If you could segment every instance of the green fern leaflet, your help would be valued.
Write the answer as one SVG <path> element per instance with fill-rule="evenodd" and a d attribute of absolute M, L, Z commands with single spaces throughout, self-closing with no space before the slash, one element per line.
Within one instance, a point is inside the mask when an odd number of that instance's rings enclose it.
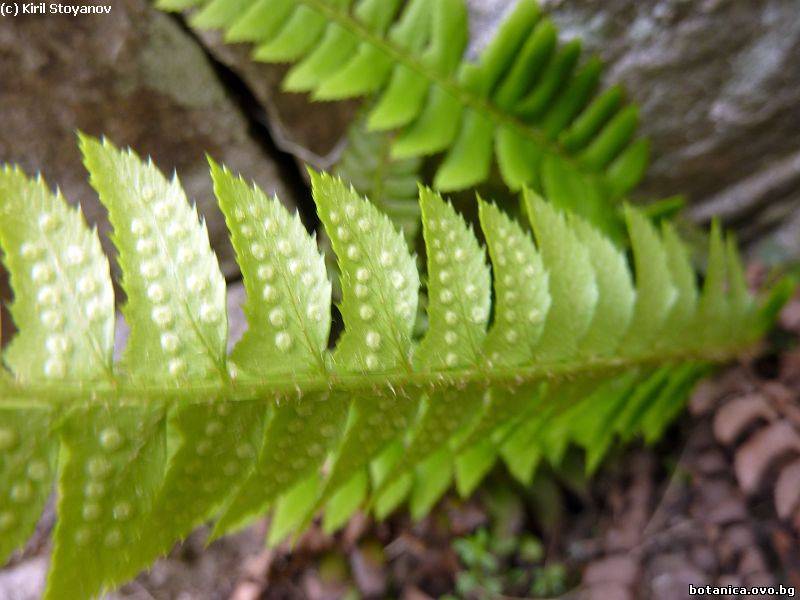
<path fill-rule="evenodd" d="M 0 244 L 16 297 L 10 311 L 20 331 L 4 351 L 0 388 L 0 563 L 30 535 L 55 478 L 58 518 L 46 598 L 89 598 L 129 580 L 205 520 L 216 520 L 215 536 L 240 528 L 273 507 L 271 543 L 299 530 L 322 509 L 327 529 L 336 529 L 361 505 L 382 516 L 408 498 L 414 516 L 423 516 L 453 481 L 467 495 L 499 457 L 525 482 L 542 456 L 556 463 L 571 440 L 586 449 L 590 469 L 617 438 L 656 438 L 678 411 L 691 385 L 715 362 L 724 361 L 758 340 L 791 288 L 785 284 L 761 302 L 748 293 L 733 244 L 713 228 L 707 276 L 701 291 L 681 241 L 670 227 L 656 228 L 632 207 L 626 211 L 633 256 L 633 273 L 624 254 L 583 219 L 560 211 L 526 189 L 522 197 L 531 228 L 480 199 L 480 222 L 489 257 L 470 227 L 439 194 L 423 187 L 419 201 L 427 258 L 428 329 L 418 344 L 412 334 L 420 291 L 419 270 L 401 231 L 368 200 L 329 174 L 312 173 L 314 201 L 339 261 L 344 330 L 330 351 L 331 287 L 316 241 L 280 203 L 212 161 L 211 174 L 245 280 L 248 332 L 228 356 L 225 287 L 205 229 L 176 179 L 167 179 L 151 164 L 104 141 L 82 136 L 81 147 L 92 184 L 109 212 L 127 300 L 122 311 L 132 330 L 121 361 L 113 362 L 114 295 L 108 266 L 96 235 L 61 197 L 13 167 L 0 170 Z"/>

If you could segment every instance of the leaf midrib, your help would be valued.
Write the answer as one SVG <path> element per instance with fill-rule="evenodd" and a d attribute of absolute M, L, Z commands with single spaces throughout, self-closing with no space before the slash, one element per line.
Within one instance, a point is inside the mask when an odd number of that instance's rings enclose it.
<path fill-rule="evenodd" d="M 328 5 L 322 0 L 294 0 L 323 15 L 349 31 L 354 35 L 371 44 L 391 57 L 434 83 L 446 91 L 467 107 L 479 110 L 487 115 L 497 123 L 514 128 L 518 133 L 542 146 L 547 151 L 558 154 L 561 158 L 584 172 L 586 172 L 561 145 L 548 138 L 542 133 L 528 126 L 522 121 L 502 111 L 491 103 L 471 93 L 452 78 L 440 75 L 389 41 L 371 31 L 345 11 L 338 11 Z"/>
<path fill-rule="evenodd" d="M 447 388 L 457 388 L 474 383 L 486 386 L 515 388 L 537 381 L 561 382 L 588 375 L 605 376 L 640 367 L 661 367 L 689 362 L 706 363 L 721 363 L 735 358 L 752 345 L 748 343 L 691 351 L 678 351 L 666 354 L 645 354 L 634 357 L 615 356 L 606 358 L 512 367 L 488 367 L 485 363 L 467 368 L 430 371 L 407 371 L 313 374 L 298 376 L 287 374 L 266 379 L 241 377 L 225 383 L 212 379 L 184 384 L 179 387 L 154 385 L 151 381 L 138 386 L 132 379 L 117 379 L 117 386 L 99 381 L 94 382 L 67 380 L 56 383 L 22 383 L 0 379 L 0 410 L 52 406 L 78 400 L 86 404 L 107 404 L 110 399 L 125 405 L 151 405 L 155 402 L 206 403 L 211 398 L 219 398 L 223 401 L 250 401 L 260 399 L 271 401 L 300 394 L 325 391 L 372 395 L 379 387 L 392 389 L 415 388 L 431 391 Z"/>

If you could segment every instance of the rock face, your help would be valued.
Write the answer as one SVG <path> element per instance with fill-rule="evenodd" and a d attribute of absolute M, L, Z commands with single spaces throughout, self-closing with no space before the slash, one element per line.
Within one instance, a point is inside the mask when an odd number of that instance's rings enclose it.
<path fill-rule="evenodd" d="M 542 0 L 542 5 L 561 30 L 562 39 L 582 38 L 586 51 L 600 55 L 607 65 L 606 81 L 623 83 L 642 110 L 642 131 L 653 140 L 653 163 L 639 194 L 643 197 L 663 197 L 679 193 L 687 195 L 690 205 L 687 215 L 693 220 L 706 225 L 714 215 L 738 230 L 740 237 L 770 259 L 800 258 L 800 17 L 800 4 L 794 0 L 658 0 L 646 3 L 635 0 Z M 502 17 L 519 0 L 470 0 L 472 51 L 488 41 Z"/>
<path fill-rule="evenodd" d="M 606 81 L 623 83 L 642 110 L 642 131 L 653 140 L 653 163 L 639 194 L 643 197 L 663 197 L 679 193 L 686 195 L 691 205 L 686 215 L 703 225 L 719 215 L 728 226 L 735 227 L 743 241 L 757 248 L 768 259 L 800 258 L 800 108 L 800 4 L 794 0 L 658 0 L 646 3 L 633 0 L 540 0 L 559 28 L 563 39 L 582 38 L 586 51 L 600 55 L 607 65 Z M 472 52 L 489 40 L 502 18 L 519 0 L 470 0 Z"/>
<path fill-rule="evenodd" d="M 220 31 L 193 30 L 201 42 L 217 61 L 231 71 L 249 90 L 257 104 L 252 116 L 267 126 L 277 147 L 295 157 L 299 163 L 311 164 L 320 169 L 328 169 L 338 160 L 348 125 L 355 116 L 359 101 L 333 102 L 312 102 L 306 94 L 282 92 L 281 82 L 289 66 L 256 62 L 251 59 L 252 44 L 224 44 Z"/>
<path fill-rule="evenodd" d="M 689 216 L 702 223 L 717 215 L 738 229 L 745 241 L 762 241 L 762 248 L 800 257 L 800 109 L 800 3 L 793 0 L 659 0 L 651 3 L 632 0 L 547 0 L 544 4 L 566 37 L 581 37 L 589 50 L 599 53 L 608 64 L 607 79 L 622 82 L 642 108 L 643 131 L 652 138 L 654 161 L 641 192 L 648 195 L 687 194 L 691 203 Z"/>

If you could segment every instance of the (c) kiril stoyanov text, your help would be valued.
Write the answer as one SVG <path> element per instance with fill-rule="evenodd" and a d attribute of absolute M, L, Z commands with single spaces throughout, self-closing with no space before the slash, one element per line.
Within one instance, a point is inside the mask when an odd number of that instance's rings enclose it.
<path fill-rule="evenodd" d="M 99 14 L 99 15 L 111 13 L 111 5 L 83 5 L 67 4 L 56 2 L 2 2 L 0 5 L 0 16 L 44 15 L 74 15 L 72 16 Z"/>

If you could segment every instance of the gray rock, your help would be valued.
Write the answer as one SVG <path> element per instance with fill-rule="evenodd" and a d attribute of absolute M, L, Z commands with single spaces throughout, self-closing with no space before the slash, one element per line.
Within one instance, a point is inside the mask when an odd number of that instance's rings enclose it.
<path fill-rule="evenodd" d="M 285 65 L 268 64 L 252 61 L 251 56 L 252 44 L 224 44 L 221 32 L 195 29 L 195 33 L 215 59 L 232 71 L 248 88 L 262 108 L 255 116 L 268 128 L 274 142 L 278 148 L 295 156 L 299 163 L 306 163 L 320 169 L 330 168 L 336 161 L 343 147 L 343 140 L 348 125 L 354 118 L 359 105 L 359 101 L 327 102 L 312 102 L 306 94 L 284 93 L 281 89 L 281 82 L 289 67 Z M 301 168 L 301 174 L 305 176 L 305 170 Z"/>
<path fill-rule="evenodd" d="M 45 556 L 39 556 L 15 565 L 9 568 L 0 571 L 0 598 L 7 600 L 38 600 L 42 595 L 44 591 L 49 558 Z"/>
<path fill-rule="evenodd" d="M 800 110 L 800 69 L 796 66 L 800 52 L 800 4 L 793 0 L 657 0 L 649 3 L 632 0 L 542 0 L 542 5 L 560 28 L 562 39 L 582 38 L 586 51 L 600 55 L 607 64 L 606 82 L 622 82 L 642 110 L 642 132 L 653 140 L 653 163 L 638 196 L 642 197 L 664 197 L 678 193 L 685 194 L 691 204 L 687 216 L 697 223 L 708 224 L 715 215 L 739 232 L 741 240 L 758 248 L 767 259 L 800 258 Z M 491 38 L 499 22 L 517 0 L 470 0 L 472 53 Z"/>
<path fill-rule="evenodd" d="M 566 37 L 582 37 L 588 50 L 599 53 L 608 63 L 607 79 L 622 82 L 642 108 L 643 131 L 652 138 L 654 160 L 641 195 L 663 196 L 675 193 L 686 193 L 692 206 L 687 215 L 705 224 L 714 216 L 720 216 L 726 223 L 737 228 L 746 242 L 757 242 L 779 256 L 800 256 L 800 115 L 800 69 L 796 68 L 800 49 L 800 4 L 793 0 L 662 0 L 641 3 L 634 0 L 545 0 L 545 4 Z"/>

